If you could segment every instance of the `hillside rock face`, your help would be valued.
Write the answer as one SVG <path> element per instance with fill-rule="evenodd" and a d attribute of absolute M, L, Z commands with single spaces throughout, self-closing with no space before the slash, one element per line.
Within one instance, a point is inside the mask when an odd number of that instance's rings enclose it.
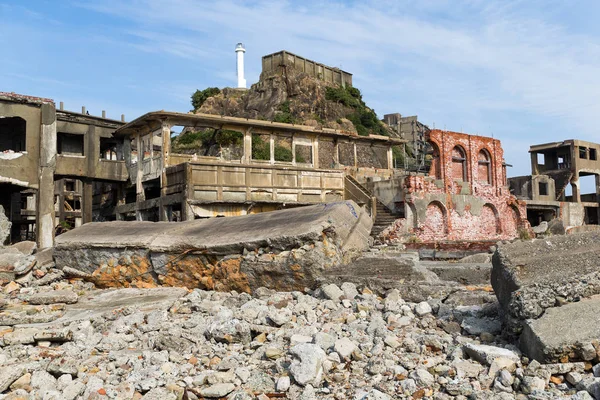
<path fill-rule="evenodd" d="M 356 113 L 357 109 L 326 98 L 327 88 L 336 85 L 313 78 L 306 74 L 289 68 L 280 73 L 267 75 L 263 74 L 258 82 L 248 90 L 226 88 L 216 95 L 208 98 L 196 112 L 203 113 L 284 122 L 337 129 L 356 134 L 357 130 L 354 124 L 347 117 Z M 392 134 L 391 130 L 385 124 L 381 123 L 387 133 Z M 365 107 L 366 111 L 373 111 Z"/>

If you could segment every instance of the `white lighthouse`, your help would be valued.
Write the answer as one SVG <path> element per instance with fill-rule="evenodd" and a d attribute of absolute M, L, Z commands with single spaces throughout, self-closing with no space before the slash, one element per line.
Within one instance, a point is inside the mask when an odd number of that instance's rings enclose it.
<path fill-rule="evenodd" d="M 238 88 L 246 88 L 246 80 L 244 77 L 244 57 L 245 49 L 243 43 L 238 43 L 235 50 L 237 57 L 237 72 Z"/>

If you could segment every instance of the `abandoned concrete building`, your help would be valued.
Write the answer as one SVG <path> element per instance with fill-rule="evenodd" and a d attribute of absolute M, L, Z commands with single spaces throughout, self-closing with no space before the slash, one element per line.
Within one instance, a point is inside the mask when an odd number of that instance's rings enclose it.
<path fill-rule="evenodd" d="M 403 144 L 403 140 L 382 136 L 360 136 L 330 129 L 257 120 L 202 114 L 187 114 L 161 111 L 148 113 L 115 130 L 115 137 L 122 140 L 126 163 L 131 181 L 136 189 L 136 197 L 131 201 L 124 200 L 115 207 L 114 213 L 119 220 L 181 221 L 204 217 L 242 215 L 301 205 L 342 200 L 363 193 L 351 191 L 349 176 L 363 181 L 374 176 L 389 179 L 393 173 L 392 147 Z M 203 154 L 178 154 L 171 151 L 170 134 L 175 125 L 191 131 L 211 132 L 217 140 L 220 134 L 231 137 L 229 146 L 212 149 L 196 149 Z M 357 199 L 363 204 L 371 207 L 370 199 Z M 287 149 L 281 154 L 277 149 Z"/>
<path fill-rule="evenodd" d="M 372 180 L 366 185 L 387 207 L 402 217 L 382 233 L 388 239 L 406 238 L 410 241 L 426 244 L 442 241 L 493 241 L 518 237 L 521 230 L 529 230 L 529 224 L 526 218 L 525 203 L 516 199 L 507 189 L 506 166 L 500 141 L 496 139 L 434 129 L 425 134 L 431 148 L 428 173 L 397 173 L 393 180 L 383 181 Z"/>
<path fill-rule="evenodd" d="M 562 220 L 564 226 L 576 228 L 585 225 L 597 225 L 599 221 L 600 203 L 600 161 L 599 156 L 600 144 L 577 140 L 566 140 L 564 141 L 530 146 L 532 175 L 509 178 L 510 189 L 513 194 L 527 203 L 527 216 L 530 223 L 535 226 L 544 221 L 550 221 L 555 218 Z M 591 179 L 586 187 L 593 193 L 582 193 L 584 179 Z"/>
<path fill-rule="evenodd" d="M 331 129 L 205 114 L 191 114 L 160 111 L 148 113 L 129 123 L 56 109 L 52 100 L 3 93 L 0 98 L 1 157 L 3 194 L 1 203 L 13 224 L 11 241 L 35 238 L 42 247 L 51 245 L 55 230 L 65 224 L 71 228 L 92 221 L 128 220 L 179 221 L 210 217 L 242 215 L 318 203 L 350 199 L 366 207 L 375 222 L 373 236 L 383 232 L 386 239 L 415 240 L 422 242 L 483 241 L 517 237 L 520 229 L 528 229 L 524 203 L 511 196 L 507 187 L 505 166 L 500 142 L 494 139 L 438 130 L 426 130 L 426 173 L 394 168 L 394 153 L 404 147 L 405 139 L 374 135 L 361 136 Z M 177 129 L 210 134 L 213 145 L 190 153 L 172 151 L 172 136 Z M 227 145 L 215 145 L 221 136 L 228 139 Z"/>
<path fill-rule="evenodd" d="M 0 203 L 12 224 L 9 241 L 37 240 L 39 247 L 52 246 L 55 228 L 61 224 L 72 227 L 92 221 L 94 204 L 99 205 L 104 191 L 112 185 L 126 182 L 128 178 L 122 155 L 118 153 L 113 133 L 124 122 L 88 115 L 84 110 L 80 113 L 56 109 L 53 100 L 9 93 L 0 93 Z"/>
<path fill-rule="evenodd" d="M 129 123 L 57 109 L 52 100 L 2 92 L 0 96 L 0 134 L 3 152 L 0 156 L 1 181 L 4 188 L 0 203 L 12 223 L 11 242 L 34 238 L 41 247 L 51 246 L 56 229 L 62 226 L 75 227 L 90 221 L 126 220 L 177 221 L 206 217 L 239 215 L 315 203 L 355 198 L 370 209 L 376 203 L 356 186 L 352 176 L 364 182 L 368 176 L 389 179 L 393 174 L 392 146 L 402 146 L 403 140 L 381 136 L 364 137 L 330 129 L 220 116 L 162 112 L 149 113 Z M 224 132 L 237 138 L 232 145 L 213 154 L 178 154 L 170 152 L 172 129 L 175 125 L 195 130 L 212 130 L 217 136 Z M 288 147 L 284 157 L 274 150 Z M 257 156 L 257 146 L 267 151 Z"/>
<path fill-rule="evenodd" d="M 277 72 L 288 68 L 292 68 L 298 71 L 303 72 L 314 78 L 327 82 L 343 86 L 347 85 L 352 86 L 352 74 L 337 68 L 328 66 L 305 58 L 294 54 L 285 50 L 262 56 L 262 74 L 268 75 L 275 71 Z"/>
<path fill-rule="evenodd" d="M 402 165 L 396 165 L 395 168 L 418 170 L 424 169 L 424 156 L 429 149 L 427 142 L 426 136 L 429 131 L 429 127 L 418 120 L 418 116 L 413 116 L 403 117 L 400 113 L 384 114 L 384 122 L 397 133 L 399 137 L 406 140 L 410 148 L 410 153 L 406 152 Z"/>

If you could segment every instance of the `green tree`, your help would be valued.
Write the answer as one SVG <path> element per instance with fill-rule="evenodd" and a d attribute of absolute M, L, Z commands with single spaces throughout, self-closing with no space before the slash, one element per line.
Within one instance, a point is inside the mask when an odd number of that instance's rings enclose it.
<path fill-rule="evenodd" d="M 197 111 L 208 98 L 216 95 L 221 92 L 219 88 L 215 87 L 210 87 L 201 91 L 196 89 L 196 92 L 192 94 L 191 99 L 191 103 L 193 107 L 193 111 Z"/>

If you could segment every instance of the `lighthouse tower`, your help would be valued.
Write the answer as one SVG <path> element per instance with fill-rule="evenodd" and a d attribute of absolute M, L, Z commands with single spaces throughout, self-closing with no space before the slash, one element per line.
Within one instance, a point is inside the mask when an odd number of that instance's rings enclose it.
<path fill-rule="evenodd" d="M 246 88 L 246 80 L 244 77 L 244 57 L 245 49 L 243 43 L 238 43 L 235 50 L 237 57 L 237 72 L 238 88 Z"/>

